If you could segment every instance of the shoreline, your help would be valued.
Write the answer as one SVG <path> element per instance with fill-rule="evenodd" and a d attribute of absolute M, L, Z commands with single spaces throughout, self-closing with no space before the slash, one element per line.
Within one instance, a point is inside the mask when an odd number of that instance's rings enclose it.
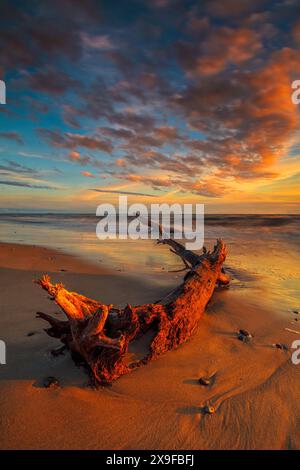
<path fill-rule="evenodd" d="M 87 386 L 87 377 L 84 370 L 76 367 L 67 353 L 52 360 L 48 352 L 60 343 L 46 335 L 44 321 L 34 318 L 37 310 L 52 314 L 59 310 L 31 280 L 49 271 L 53 279 L 84 295 L 119 305 L 150 302 L 164 294 L 168 288 L 150 284 L 146 278 L 140 280 L 90 264 L 62 252 L 39 247 L 0 243 L 0 271 L 1 309 L 0 324 L 1 338 L 7 343 L 7 365 L 1 366 L 0 387 L 0 449 L 249 449 L 300 449 L 300 437 L 296 427 L 300 417 L 300 404 L 296 394 L 300 384 L 300 366 L 293 365 L 290 359 L 291 352 L 280 351 L 270 345 L 276 342 L 291 344 L 297 337 L 283 329 L 290 324 L 289 314 L 285 319 L 258 305 L 258 300 L 248 288 L 247 296 L 238 289 L 216 291 L 195 335 L 186 343 L 151 363 L 114 382 L 112 386 L 94 391 Z M 61 387 L 57 389 L 47 389 L 42 386 L 43 378 L 51 375 L 59 379 Z M 249 344 L 238 341 L 236 334 L 241 327 L 248 330 L 255 336 Z M 204 415 L 201 408 L 209 402 L 217 409 L 213 416 Z M 203 388 L 198 382 L 199 376 L 212 376 L 212 385 Z"/>
<path fill-rule="evenodd" d="M 109 270 L 104 265 L 99 263 L 99 267 L 96 263 L 86 261 L 78 256 L 60 250 L 42 246 L 17 243 L 0 242 L 0 267 L 3 268 L 31 270 L 42 270 L 44 269 L 54 273 L 61 272 L 71 272 L 97 274 L 109 273 Z M 9 251 L 12 256 L 7 256 Z"/>

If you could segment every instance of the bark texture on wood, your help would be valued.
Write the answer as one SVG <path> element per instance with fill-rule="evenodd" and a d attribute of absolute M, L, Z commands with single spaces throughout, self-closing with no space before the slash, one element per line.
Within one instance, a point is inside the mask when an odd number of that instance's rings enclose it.
<path fill-rule="evenodd" d="M 102 384 L 109 383 L 120 376 L 154 359 L 165 352 L 175 349 L 192 335 L 212 295 L 216 285 L 224 285 L 230 282 L 222 267 L 226 254 L 226 247 L 222 240 L 218 240 L 212 252 L 204 251 L 202 256 L 185 249 L 183 245 L 172 239 L 163 239 L 158 242 L 170 246 L 171 251 L 180 257 L 188 271 L 185 276 L 182 284 L 158 302 L 137 306 L 128 305 L 123 309 L 118 309 L 111 305 L 107 305 L 74 292 L 70 292 L 61 284 L 52 284 L 46 275 L 36 282 L 50 294 L 66 315 L 68 321 L 61 321 L 39 311 L 37 316 L 49 322 L 50 327 L 46 330 L 48 334 L 61 340 L 70 350 L 74 357 L 81 358 L 90 370 L 95 382 Z M 142 360 L 138 360 L 130 364 L 127 355 L 129 344 L 146 334 L 150 329 L 153 333 L 148 353 Z"/>

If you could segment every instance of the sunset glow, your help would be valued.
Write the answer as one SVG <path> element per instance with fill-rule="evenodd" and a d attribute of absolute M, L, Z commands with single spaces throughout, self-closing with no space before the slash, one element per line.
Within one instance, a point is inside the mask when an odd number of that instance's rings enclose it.
<path fill-rule="evenodd" d="M 299 52 L 299 20 L 295 14 L 296 2 L 233 2 L 229 0 L 221 2 L 150 1 L 120 2 L 117 9 L 109 2 L 62 0 L 55 8 L 50 1 L 34 7 L 35 2 L 2 2 L 0 38 L 1 48 L 0 71 L 7 88 L 7 104 L 0 107 L 1 208 L 6 209 L 94 211 L 98 202 L 115 200 L 118 191 L 136 193 L 133 197 L 145 202 L 153 196 L 164 201 L 185 201 L 205 203 L 207 212 L 299 213 L 299 108 L 291 102 L 292 81 L 300 77 Z"/>

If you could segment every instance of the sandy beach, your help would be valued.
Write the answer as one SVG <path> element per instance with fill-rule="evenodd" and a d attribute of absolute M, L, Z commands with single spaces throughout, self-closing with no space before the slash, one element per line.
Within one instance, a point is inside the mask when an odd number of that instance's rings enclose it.
<path fill-rule="evenodd" d="M 55 282 L 63 282 L 68 288 L 93 298 L 122 305 L 127 302 L 134 304 L 153 301 L 166 293 L 166 286 L 153 285 L 145 278 L 140 280 L 61 252 L 35 246 L 4 243 L 0 245 L 1 310 L 0 321 L 1 338 L 7 344 L 7 363 L 0 368 L 0 449 L 296 449 L 300 447 L 299 423 L 300 415 L 299 387 L 300 383 L 300 366 L 292 365 L 290 352 L 273 348 L 272 344 L 279 342 L 289 345 L 300 336 L 286 331 L 285 327 L 296 328 L 295 314 L 289 311 L 285 317 L 271 310 L 263 301 L 263 295 L 257 296 L 253 292 L 234 287 L 216 291 L 196 333 L 189 342 L 146 366 L 114 382 L 112 386 L 93 390 L 89 385 L 88 376 L 84 370 L 75 366 L 67 352 L 53 359 L 49 351 L 60 344 L 58 340 L 49 337 L 43 330 L 47 325 L 40 319 L 35 318 L 35 312 L 41 311 L 51 314 L 59 313 L 58 308 L 33 281 L 47 272 Z M 61 387 L 52 389 L 43 387 L 43 378 L 54 375 L 60 382 Z M 241 327 L 254 334 L 250 343 L 239 342 L 236 334 Z M 206 387 L 199 384 L 198 379 L 203 375 L 212 377 L 212 384 Z M 203 408 L 208 403 L 217 409 L 213 415 L 203 414 Z"/>

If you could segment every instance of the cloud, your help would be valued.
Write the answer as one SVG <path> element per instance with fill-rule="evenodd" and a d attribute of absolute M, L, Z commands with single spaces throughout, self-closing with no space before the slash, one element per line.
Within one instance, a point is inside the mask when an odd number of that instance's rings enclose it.
<path fill-rule="evenodd" d="M 112 153 L 113 147 L 109 140 L 104 140 L 100 139 L 97 135 L 92 136 L 77 134 L 73 134 L 68 132 L 62 133 L 55 131 L 47 129 L 39 129 L 40 134 L 49 141 L 52 146 L 57 147 L 70 149 L 85 148 L 92 150 L 97 150 L 102 151 L 108 153 Z"/>
<path fill-rule="evenodd" d="M 7 159 L 7 165 L 0 165 L 0 170 L 6 171 L 12 173 L 32 175 L 37 175 L 38 171 L 37 170 L 18 163 L 13 161 L 8 161 Z"/>
<path fill-rule="evenodd" d="M 66 91 L 80 89 L 80 82 L 72 78 L 66 73 L 60 70 L 55 69 L 52 67 L 47 67 L 32 74 L 28 77 L 28 84 L 34 91 L 38 91 L 49 94 L 55 95 L 59 95 L 65 93 Z"/>
<path fill-rule="evenodd" d="M 65 124 L 72 127 L 76 128 L 80 128 L 79 117 L 80 117 L 80 113 L 78 109 L 71 104 L 63 104 L 62 109 L 62 117 Z"/>
<path fill-rule="evenodd" d="M 122 175 L 121 174 L 120 179 L 124 179 L 131 182 L 136 183 L 152 186 L 153 189 L 159 189 L 162 187 L 170 187 L 170 179 L 157 176 L 146 176 L 134 174 L 128 174 L 126 175 Z"/>
<path fill-rule="evenodd" d="M 133 195 L 142 196 L 153 197 L 158 197 L 155 195 L 144 193 L 129 191 L 116 190 L 102 189 L 90 189 L 90 191 L 93 191 L 103 193 L 111 193 L 116 194 Z"/>
<path fill-rule="evenodd" d="M 171 2 L 169 1 L 171 0 L 151 0 L 149 3 L 149 4 L 151 7 L 160 8 L 165 8 L 169 6 Z"/>
<path fill-rule="evenodd" d="M 246 28 L 231 28 L 223 26 L 211 29 L 205 40 L 201 41 L 200 46 L 194 42 L 179 42 L 177 47 L 179 59 L 186 71 L 190 74 L 197 76 L 213 75 L 222 72 L 229 64 L 239 65 L 254 57 L 262 46 L 260 36 L 258 32 L 252 29 Z"/>
<path fill-rule="evenodd" d="M 193 35 L 201 35 L 202 33 L 207 31 L 210 25 L 210 20 L 208 16 L 202 16 L 200 17 L 195 14 L 193 10 L 188 13 L 188 15 L 186 29 L 187 31 Z"/>
<path fill-rule="evenodd" d="M 229 192 L 228 186 L 221 179 L 213 178 L 206 179 L 192 182 L 188 180 L 184 181 L 178 181 L 178 185 L 181 190 L 205 197 L 212 198 L 218 198 L 224 195 Z M 232 195 L 233 188 L 230 189 Z"/>
<path fill-rule="evenodd" d="M 81 35 L 82 41 L 84 46 L 92 49 L 101 50 L 107 50 L 114 49 L 115 46 L 111 40 L 108 35 L 93 35 L 83 32 Z"/>
<path fill-rule="evenodd" d="M 113 124 L 133 130 L 136 133 L 148 132 L 150 129 L 155 127 L 156 120 L 154 116 L 151 115 L 144 112 L 143 113 L 132 111 L 118 111 L 112 113 L 107 116 L 108 121 Z"/>
<path fill-rule="evenodd" d="M 88 171 L 81 171 L 81 175 L 87 177 L 91 178 L 95 178 L 95 175 Z"/>
<path fill-rule="evenodd" d="M 75 160 L 76 161 L 80 160 L 81 156 L 81 154 L 79 152 L 73 151 L 71 153 L 70 151 L 69 157 L 71 160 Z"/>
<path fill-rule="evenodd" d="M 82 103 L 80 109 L 76 112 L 78 112 L 78 116 L 88 117 L 92 119 L 99 119 L 111 115 L 114 111 L 113 101 L 112 100 L 106 84 L 102 77 L 96 77 L 94 81 L 85 89 L 81 92 L 80 97 Z"/>
<path fill-rule="evenodd" d="M 21 182 L 17 181 L 1 180 L 0 181 L 0 185 L 14 186 L 19 187 L 35 189 L 55 190 L 58 188 L 46 185 L 36 185 L 29 183 Z"/>
<path fill-rule="evenodd" d="M 299 111 L 290 101 L 291 78 L 299 78 L 300 68 L 297 49 L 300 36 L 296 2 L 288 1 L 271 3 L 263 0 L 183 2 L 178 1 L 134 2 L 132 16 L 123 5 L 113 12 L 92 1 L 62 0 L 57 4 L 47 0 L 40 6 L 26 2 L 6 2 L 0 20 L 0 40 L 3 51 L 0 58 L 0 73 L 13 77 L 9 89 L 16 92 L 9 123 L 16 115 L 39 119 L 40 134 L 53 151 L 62 150 L 56 159 L 80 165 L 83 176 L 90 177 L 93 168 L 100 168 L 105 177 L 166 191 L 186 192 L 207 197 L 221 197 L 230 191 L 278 178 L 278 162 L 288 158 L 291 140 L 299 125 Z M 0 133 L 0 137 L 20 143 L 24 142 L 15 129 Z M 2 170 L 25 175 L 28 170 L 14 167 L 4 162 Z M 19 99 L 21 86 L 28 85 L 28 97 Z M 108 154 L 110 158 L 99 156 L 99 151 Z"/>
<path fill-rule="evenodd" d="M 204 160 L 200 156 L 194 155 L 190 155 L 172 154 L 171 156 L 152 149 L 142 150 L 140 152 L 128 155 L 121 159 L 121 164 L 118 164 L 118 160 L 114 163 L 118 166 L 126 167 L 127 166 L 142 168 L 147 168 L 156 170 L 172 172 L 173 173 L 177 173 L 188 176 L 193 176 L 201 174 L 202 171 L 201 166 Z"/>
<path fill-rule="evenodd" d="M 165 125 L 156 127 L 145 130 L 142 132 L 132 132 L 125 137 L 125 133 L 123 137 L 127 141 L 119 146 L 126 150 L 138 152 L 145 151 L 148 147 L 155 148 L 159 148 L 171 143 L 179 145 L 184 139 L 180 134 L 179 130 L 174 126 L 170 126 Z"/>
<path fill-rule="evenodd" d="M 180 192 L 184 192 L 191 193 L 211 198 L 217 198 L 223 196 L 228 190 L 227 185 L 220 179 L 216 178 L 205 178 L 201 179 L 191 178 L 187 179 L 187 178 L 172 176 L 163 177 L 159 176 L 145 176 L 134 174 L 125 174 L 118 177 L 121 179 L 147 186 L 151 186 L 155 190 L 175 189 Z"/>
<path fill-rule="evenodd" d="M 186 144 L 195 152 L 199 153 L 204 165 L 217 168 L 220 175 L 242 178 L 264 177 L 274 173 L 268 169 L 287 151 L 292 134 L 298 127 L 299 120 L 297 108 L 292 105 L 290 97 L 291 76 L 296 70 L 300 70 L 297 60 L 297 52 L 284 47 L 281 51 L 275 51 L 265 63 L 253 71 L 245 70 L 234 71 L 220 76 L 213 80 L 208 77 L 204 77 L 187 87 L 184 93 L 174 98 L 174 103 L 179 106 L 193 128 L 199 130 L 207 137 L 203 140 L 192 140 Z"/>
<path fill-rule="evenodd" d="M 19 133 L 13 131 L 9 131 L 3 132 L 4 131 L 0 132 L 0 138 L 1 138 L 14 141 L 20 144 L 23 144 L 24 142 L 22 138 Z"/>
<path fill-rule="evenodd" d="M 135 133 L 131 129 L 127 129 L 122 127 L 115 128 L 109 127 L 99 127 L 98 130 L 100 133 L 104 135 L 112 138 L 123 139 L 129 139 L 133 137 L 134 137 Z"/>
<path fill-rule="evenodd" d="M 71 151 L 68 156 L 68 157 L 71 161 L 79 163 L 81 165 L 91 164 L 92 163 L 92 159 L 88 156 L 82 156 L 79 152 L 75 151 Z"/>
<path fill-rule="evenodd" d="M 124 159 L 117 159 L 116 161 L 115 159 L 115 163 L 118 167 L 122 167 L 126 166 L 126 160 Z"/>
<path fill-rule="evenodd" d="M 267 2 L 264 0 L 245 0 L 238 2 L 235 0 L 222 0 L 221 2 L 218 0 L 206 0 L 205 5 L 206 11 L 210 14 L 217 17 L 227 18 L 234 17 L 238 17 L 246 15 L 258 9 L 262 9 Z"/>
<path fill-rule="evenodd" d="M 58 56 L 74 62 L 82 57 L 82 49 L 81 28 L 83 24 L 94 26 L 99 20 L 99 8 L 93 0 L 86 0 L 82 2 L 75 0 L 62 0 L 58 3 L 50 0 L 44 0 L 43 5 L 34 8 L 31 2 L 25 1 L 20 4 L 13 2 L 5 2 L 1 5 L 0 28 L 0 40 L 2 51 L 0 59 L 0 67 L 9 68 L 39 67 L 53 62 Z"/>
<path fill-rule="evenodd" d="M 172 126 L 164 125 L 165 126 L 156 127 L 153 132 L 155 137 L 163 142 L 167 142 L 180 140 L 182 138 L 181 137 L 178 130 L 176 126 Z"/>

